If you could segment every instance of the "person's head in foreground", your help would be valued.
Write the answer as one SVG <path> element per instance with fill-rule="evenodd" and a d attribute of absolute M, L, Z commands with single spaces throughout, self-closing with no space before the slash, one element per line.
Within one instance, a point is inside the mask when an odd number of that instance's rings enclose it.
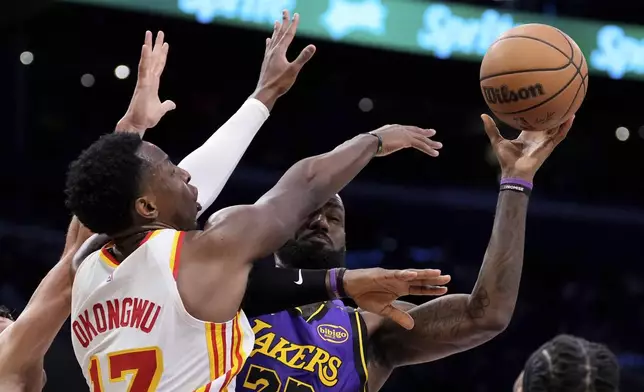
<path fill-rule="evenodd" d="M 157 227 L 168 227 L 180 230 L 193 230 L 197 228 L 196 217 L 200 207 L 197 201 L 197 189 L 189 184 L 190 178 L 189 173 L 173 164 L 162 150 L 153 144 L 141 140 L 138 135 L 129 133 L 112 133 L 103 136 L 82 153 L 78 159 L 71 164 L 67 177 L 66 190 L 67 197 L 66 205 L 79 219 L 87 227 L 94 232 L 112 235 L 125 233 L 134 228 Z"/>
<path fill-rule="evenodd" d="M 290 240 L 277 252 L 278 264 L 283 267 L 309 269 L 327 269 L 345 266 L 346 247 L 345 242 L 345 212 L 343 202 L 339 196 L 335 195 L 321 208 L 309 215 L 308 219 L 296 233 L 294 238 Z"/>
<path fill-rule="evenodd" d="M 527 361 L 523 371 L 519 376 L 514 385 L 514 392 L 617 392 L 619 388 L 619 366 L 615 355 L 603 344 L 595 343 L 570 335 L 559 335 L 543 345 L 532 354 Z"/>

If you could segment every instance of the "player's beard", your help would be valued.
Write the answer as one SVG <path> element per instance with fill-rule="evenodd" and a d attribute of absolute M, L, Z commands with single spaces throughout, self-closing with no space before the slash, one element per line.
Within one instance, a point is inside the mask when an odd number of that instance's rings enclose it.
<path fill-rule="evenodd" d="M 331 249 L 323 244 L 315 242 L 310 242 L 306 241 L 298 242 L 294 240 L 290 240 L 276 253 L 284 267 L 307 269 L 327 269 L 345 266 L 345 259 L 346 251 L 344 248 L 337 250 Z"/>

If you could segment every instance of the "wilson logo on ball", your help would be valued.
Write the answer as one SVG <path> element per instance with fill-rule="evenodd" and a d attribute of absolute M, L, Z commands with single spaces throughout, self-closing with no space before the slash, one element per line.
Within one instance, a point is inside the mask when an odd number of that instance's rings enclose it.
<path fill-rule="evenodd" d="M 512 90 L 506 85 L 501 86 L 500 88 L 496 87 L 492 87 L 482 86 L 485 99 L 489 104 L 502 104 L 516 102 L 520 100 L 524 100 L 534 98 L 545 95 L 544 87 L 539 83 L 533 85 L 521 88 L 517 90 Z"/>

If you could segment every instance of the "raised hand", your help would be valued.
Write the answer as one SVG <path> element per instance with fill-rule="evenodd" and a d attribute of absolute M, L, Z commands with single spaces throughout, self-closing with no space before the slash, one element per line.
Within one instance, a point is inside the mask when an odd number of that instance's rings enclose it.
<path fill-rule="evenodd" d="M 393 153 L 399 150 L 407 148 L 414 148 L 423 152 L 433 157 L 440 155 L 438 150 L 442 148 L 442 143 L 429 139 L 437 133 L 432 129 L 424 129 L 413 126 L 395 125 L 386 125 L 370 133 L 379 136 L 382 140 L 382 150 L 378 152 L 377 156 L 385 156 Z"/>
<path fill-rule="evenodd" d="M 152 35 L 151 31 L 146 31 L 144 44 L 142 48 L 141 57 L 138 69 L 138 78 L 134 93 L 126 114 L 118 123 L 117 130 L 136 132 L 142 135 L 148 129 L 154 127 L 167 112 L 176 108 L 175 103 L 169 100 L 161 102 L 159 96 L 160 79 L 166 63 L 169 46 L 164 40 L 164 34 L 161 30 L 157 34 L 155 43 L 152 42 Z"/>
<path fill-rule="evenodd" d="M 406 270 L 387 270 L 380 268 L 371 268 L 367 269 L 347 270 L 344 276 L 344 289 L 348 296 L 352 298 L 361 309 L 389 318 L 408 330 L 414 328 L 414 320 L 409 314 L 393 305 L 393 301 L 402 296 L 408 295 L 439 296 L 447 293 L 447 288 L 441 286 L 448 283 L 452 278 L 448 275 L 441 275 L 441 271 L 429 269 L 421 270 L 410 269 Z"/>
<path fill-rule="evenodd" d="M 542 132 L 529 131 L 523 131 L 515 140 L 507 140 L 502 137 L 494 121 L 490 116 L 483 114 L 481 117 L 483 121 L 485 129 L 501 167 L 503 177 L 507 177 L 520 178 L 533 183 L 534 176 L 543 163 L 550 155 L 554 149 L 567 135 L 574 121 L 574 116 L 559 126 Z"/>
<path fill-rule="evenodd" d="M 257 87 L 253 96 L 264 103 L 270 109 L 274 106 L 275 100 L 286 93 L 293 85 L 301 69 L 313 56 L 316 50 L 315 45 L 309 45 L 302 50 L 298 56 L 293 62 L 289 62 L 286 56 L 290 45 L 295 35 L 299 22 L 299 14 L 294 14 L 293 19 L 289 21 L 290 15 L 288 11 L 284 10 L 282 14 L 282 23 L 275 21 L 274 28 L 271 38 L 267 38 L 264 58 Z"/>

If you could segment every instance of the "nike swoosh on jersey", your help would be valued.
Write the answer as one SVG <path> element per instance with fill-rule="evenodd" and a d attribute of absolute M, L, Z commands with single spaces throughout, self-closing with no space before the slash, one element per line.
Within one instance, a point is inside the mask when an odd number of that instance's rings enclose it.
<path fill-rule="evenodd" d="M 295 284 L 300 285 L 303 283 L 303 279 L 301 269 L 299 271 L 299 276 L 298 280 L 294 282 Z"/>

